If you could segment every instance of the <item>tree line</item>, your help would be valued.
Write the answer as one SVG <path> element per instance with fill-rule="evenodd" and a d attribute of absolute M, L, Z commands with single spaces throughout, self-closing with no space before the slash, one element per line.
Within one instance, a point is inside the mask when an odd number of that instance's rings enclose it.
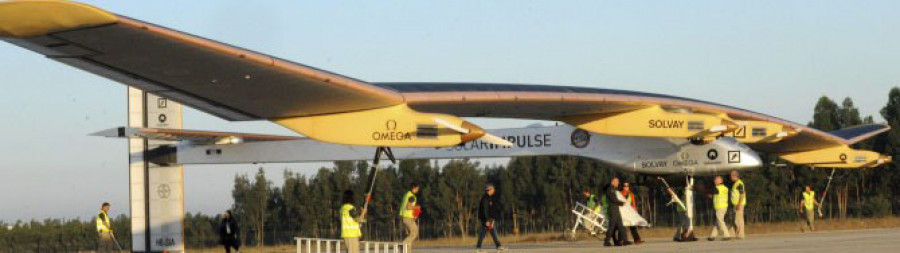
<path fill-rule="evenodd" d="M 634 184 L 640 213 L 656 226 L 672 225 L 676 214 L 663 185 L 656 178 L 622 173 L 590 159 L 571 156 L 514 157 L 505 165 L 483 165 L 476 161 L 464 159 L 448 161 L 442 164 L 429 160 L 404 160 L 379 171 L 367 221 L 362 228 L 366 240 L 394 241 L 401 240 L 403 228 L 397 215 L 401 197 L 412 182 L 422 186 L 418 198 L 423 210 L 420 220 L 420 238 L 472 237 L 476 230 L 476 207 L 487 182 L 496 185 L 502 216 L 497 227 L 502 234 L 517 233 L 559 232 L 571 226 L 574 220 L 569 210 L 581 199 L 581 190 L 586 187 L 598 193 L 614 175 Z M 338 238 L 340 231 L 339 207 L 343 190 L 353 190 L 360 206 L 366 191 L 369 162 L 337 162 L 310 175 L 284 171 L 284 181 L 276 184 L 268 179 L 262 167 L 254 175 L 236 174 L 232 195 L 234 202 L 232 209 L 241 228 L 241 238 L 245 245 L 268 245 L 292 243 L 294 237 Z M 810 183 L 819 193 L 824 190 L 831 171 L 787 164 L 776 157 L 763 154 L 764 166 L 741 175 L 747 186 L 748 201 L 745 217 L 752 223 L 798 220 L 797 208 L 803 186 Z M 892 216 L 900 210 L 900 184 L 900 172 L 896 163 L 877 168 L 856 170 L 837 170 L 822 208 L 828 218 L 838 219 Z M 96 240 L 93 219 L 53 220 L 0 223 L 0 252 L 66 252 L 92 248 Z M 817 102 L 809 126 L 826 131 L 875 122 L 872 116 L 862 117 L 849 97 L 838 103 L 823 95 Z M 854 146 L 900 157 L 900 87 L 890 90 L 887 103 L 880 112 L 882 118 L 893 127 L 891 131 Z M 218 214 L 187 213 L 185 217 L 186 244 L 191 248 L 216 246 L 218 242 Z M 714 215 L 704 189 L 711 188 L 712 177 L 697 177 L 696 226 L 711 225 Z M 121 242 L 128 246 L 129 217 L 119 215 L 113 221 Z M 673 187 L 683 185 L 684 178 L 675 176 L 667 178 Z"/>

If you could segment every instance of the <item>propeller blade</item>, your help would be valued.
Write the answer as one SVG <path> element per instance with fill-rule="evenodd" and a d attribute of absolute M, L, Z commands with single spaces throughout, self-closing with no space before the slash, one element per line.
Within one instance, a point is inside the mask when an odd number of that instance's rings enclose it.
<path fill-rule="evenodd" d="M 465 134 L 469 133 L 470 131 L 469 129 L 461 127 L 462 126 L 455 125 L 443 119 L 439 118 L 433 118 L 434 122 L 435 122 L 439 125 L 444 126 L 442 127 L 448 128 L 460 133 Z"/>
<path fill-rule="evenodd" d="M 502 138 L 495 135 L 489 134 L 487 133 L 482 136 L 479 140 L 489 143 L 501 146 L 508 147 L 512 147 L 514 144 L 505 139 Z"/>

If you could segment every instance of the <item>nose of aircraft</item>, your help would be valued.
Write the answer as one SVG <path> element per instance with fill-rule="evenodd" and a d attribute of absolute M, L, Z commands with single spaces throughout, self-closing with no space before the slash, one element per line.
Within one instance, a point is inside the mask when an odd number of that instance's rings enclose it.
<path fill-rule="evenodd" d="M 743 168 L 757 168 L 762 166 L 762 160 L 758 154 L 759 153 L 757 153 L 751 149 L 747 148 L 747 149 L 743 150 L 741 156 L 741 163 L 740 163 Z"/>
<path fill-rule="evenodd" d="M 731 150 L 728 154 L 728 163 L 732 169 L 752 169 L 761 167 L 763 162 L 758 153 L 753 150 L 744 144 L 739 142 L 732 138 L 728 137 L 723 137 L 718 140 L 719 145 L 727 150 Z M 738 151 L 739 155 L 732 152 L 733 151 Z"/>

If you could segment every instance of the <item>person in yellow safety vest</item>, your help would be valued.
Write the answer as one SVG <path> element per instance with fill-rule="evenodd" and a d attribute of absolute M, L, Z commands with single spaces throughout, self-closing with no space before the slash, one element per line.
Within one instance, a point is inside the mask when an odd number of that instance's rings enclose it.
<path fill-rule="evenodd" d="M 110 209 L 110 203 L 104 202 L 101 206 L 100 212 L 96 215 L 95 219 L 96 227 L 98 234 L 98 241 L 97 252 L 113 252 L 113 240 L 112 235 L 113 231 L 111 226 L 110 219 L 108 213 Z"/>
<path fill-rule="evenodd" d="M 362 235 L 360 224 L 365 218 L 367 210 L 363 209 L 359 215 L 355 217 L 354 195 L 353 191 L 348 190 L 344 192 L 343 200 L 343 204 L 340 209 L 341 213 L 341 236 L 347 249 L 348 253 L 359 253 L 360 239 Z"/>
<path fill-rule="evenodd" d="M 800 208 L 801 212 L 805 212 L 806 216 L 807 224 L 809 231 L 815 231 L 814 223 L 815 215 L 815 206 L 822 206 L 816 199 L 815 192 L 811 190 L 811 186 L 805 185 L 805 190 L 802 194 L 803 198 L 800 202 Z"/>
<path fill-rule="evenodd" d="M 716 226 L 712 230 L 711 234 L 708 240 L 713 241 L 718 235 L 718 231 L 721 230 L 725 240 L 730 240 L 730 235 L 725 222 L 725 217 L 728 211 L 729 189 L 723 185 L 723 176 L 716 176 L 714 180 L 715 186 L 715 195 L 713 195 L 713 204 L 716 215 Z"/>
<path fill-rule="evenodd" d="M 731 171 L 731 179 L 733 183 L 730 193 L 732 194 L 730 200 L 733 207 L 734 213 L 734 219 L 735 235 L 737 239 L 744 239 L 745 236 L 744 211 L 746 204 L 746 191 L 745 186 L 743 182 L 740 178 L 739 172 L 735 171 Z"/>
<path fill-rule="evenodd" d="M 419 191 L 419 186 L 414 183 L 410 185 L 410 190 L 405 194 L 401 200 L 400 210 L 399 214 L 401 218 L 405 228 L 408 235 L 403 241 L 403 243 L 411 246 L 413 241 L 418 237 L 418 233 L 419 231 L 414 212 L 417 207 L 417 200 L 416 195 Z"/>
<path fill-rule="evenodd" d="M 599 200 L 597 196 L 591 193 L 590 188 L 586 187 L 583 190 L 584 201 L 583 199 L 586 208 L 599 212 Z"/>
<path fill-rule="evenodd" d="M 595 195 L 591 193 L 590 188 L 586 187 L 583 189 L 584 203 L 586 208 L 593 211 L 586 214 L 586 219 L 594 220 L 599 222 L 600 206 L 600 199 Z M 595 235 L 598 230 L 594 228 L 594 223 L 584 222 L 585 228 L 589 231 L 591 235 Z"/>

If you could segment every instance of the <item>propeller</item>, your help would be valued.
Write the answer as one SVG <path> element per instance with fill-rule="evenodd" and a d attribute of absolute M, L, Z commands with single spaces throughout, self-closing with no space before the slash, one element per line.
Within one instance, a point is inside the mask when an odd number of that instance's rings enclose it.
<path fill-rule="evenodd" d="M 441 126 L 455 131 L 464 135 L 462 137 L 463 142 L 471 141 L 476 139 L 484 142 L 506 147 L 512 147 L 514 144 L 498 136 L 487 133 L 479 127 L 464 120 L 461 125 L 454 124 L 442 118 L 433 118 L 434 122 Z"/>

